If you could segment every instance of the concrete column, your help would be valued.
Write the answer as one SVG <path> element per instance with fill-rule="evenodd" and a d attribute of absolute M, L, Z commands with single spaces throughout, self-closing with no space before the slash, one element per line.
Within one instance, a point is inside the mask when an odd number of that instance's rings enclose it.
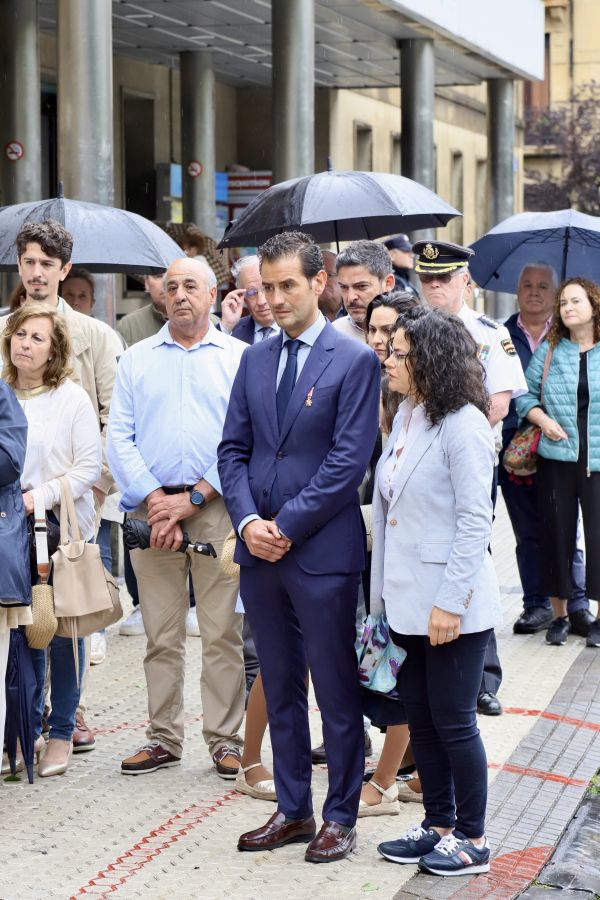
<path fill-rule="evenodd" d="M 435 71 L 434 42 L 430 39 L 400 41 L 401 83 L 401 174 L 416 181 L 433 190 L 435 186 L 434 133 L 433 127 L 434 115 Z"/>
<path fill-rule="evenodd" d="M 183 200 L 183 218 L 185 222 L 193 222 L 208 236 L 214 237 L 216 229 L 215 158 L 215 80 L 211 53 L 204 51 L 180 52 L 181 110 L 181 149 Z"/>
<path fill-rule="evenodd" d="M 487 82 L 487 96 L 488 102 L 487 115 L 488 155 L 488 196 L 489 228 L 515 213 L 514 172 L 513 166 L 515 137 L 515 118 L 513 81 L 509 79 L 494 79 Z M 499 320 L 504 320 L 516 310 L 514 295 L 495 292 L 489 292 L 493 295 L 489 299 L 490 313 Z"/>
<path fill-rule="evenodd" d="M 434 43 L 432 39 L 413 39 L 400 41 L 401 97 L 401 174 L 434 191 L 435 185 L 434 121 L 435 85 L 435 62 Z M 430 228 L 410 233 L 413 241 L 429 239 L 434 238 L 434 231 Z"/>
<path fill-rule="evenodd" d="M 58 166 L 59 180 L 63 182 L 65 197 L 110 205 L 114 203 L 112 34 L 112 0 L 57 0 L 58 39 L 57 44 L 58 78 L 57 102 L 58 106 Z M 110 324 L 114 324 L 114 276 L 96 276 L 96 300 L 95 315 Z"/>
<path fill-rule="evenodd" d="M 0 6 L 0 130 L 0 205 L 7 205 L 41 199 L 41 100 L 37 0 L 4 0 Z"/>
<path fill-rule="evenodd" d="M 271 0 L 272 38 L 273 156 L 273 183 L 312 174 L 314 170 L 314 107 L 315 23 L 314 0 Z"/>

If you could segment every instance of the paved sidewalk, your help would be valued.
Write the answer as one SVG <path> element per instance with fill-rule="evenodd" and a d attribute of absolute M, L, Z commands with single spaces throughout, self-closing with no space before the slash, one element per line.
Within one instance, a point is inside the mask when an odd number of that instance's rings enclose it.
<path fill-rule="evenodd" d="M 358 898 L 370 894 L 380 898 L 508 898 L 516 896 L 540 870 L 583 795 L 587 781 L 600 764 L 600 707 L 594 692 L 600 680 L 600 654 L 584 648 L 584 639 L 571 637 L 564 648 L 546 647 L 542 635 L 515 637 L 511 626 L 519 611 L 521 596 L 514 558 L 514 543 L 505 512 L 500 504 L 494 534 L 494 555 L 505 602 L 505 625 L 497 637 L 505 675 L 501 693 L 505 715 L 479 719 L 489 758 L 491 783 L 488 830 L 496 858 L 489 876 L 435 880 L 415 873 L 415 867 L 390 864 L 376 855 L 377 842 L 392 838 L 423 815 L 418 804 L 404 804 L 400 816 L 359 820 L 359 849 L 349 860 L 317 867 L 303 862 L 303 845 L 292 845 L 271 853 L 241 854 L 235 849 L 238 834 L 264 822 L 276 806 L 244 797 L 216 776 L 201 737 L 201 714 L 199 692 L 200 640 L 188 639 L 186 752 L 181 766 L 134 778 L 119 775 L 120 760 L 145 741 L 146 698 L 142 664 L 144 639 L 111 635 L 106 663 L 92 669 L 88 720 L 97 733 L 97 750 L 75 757 L 65 777 L 0 784 L 0 808 L 3 830 L 0 854 L 0 899 L 5 900 L 81 897 L 219 900 L 230 895 L 245 900 L 268 898 Z M 326 769 L 319 767 L 314 772 L 315 807 L 319 811 L 326 789 Z M 319 712 L 313 708 L 310 724 L 315 744 L 321 740 Z M 382 747 L 383 735 L 372 733 L 376 753 Z"/>

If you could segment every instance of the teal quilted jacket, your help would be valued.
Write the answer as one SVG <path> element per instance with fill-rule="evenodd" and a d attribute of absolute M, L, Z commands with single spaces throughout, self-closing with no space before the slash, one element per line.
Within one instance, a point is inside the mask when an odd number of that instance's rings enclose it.
<path fill-rule="evenodd" d="M 560 424 L 569 437 L 556 442 L 541 435 L 538 453 L 545 458 L 568 462 L 577 462 L 579 454 L 579 439 L 577 419 L 577 393 L 579 377 L 579 345 L 563 338 L 554 350 L 547 378 L 544 385 L 544 411 Z M 600 471 L 600 344 L 596 344 L 587 354 L 589 392 L 587 465 L 588 471 Z M 516 399 L 516 408 L 521 421 L 534 406 L 540 406 L 540 389 L 548 343 L 544 341 L 534 354 L 525 373 L 529 391 Z"/>

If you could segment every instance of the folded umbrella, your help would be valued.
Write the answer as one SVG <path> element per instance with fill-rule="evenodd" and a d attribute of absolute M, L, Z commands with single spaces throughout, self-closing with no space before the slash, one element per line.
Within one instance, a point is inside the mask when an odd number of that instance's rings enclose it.
<path fill-rule="evenodd" d="M 36 679 L 30 652 L 23 630 L 13 629 L 10 634 L 10 642 L 6 676 L 6 712 L 5 739 L 7 754 L 12 774 L 16 773 L 17 738 L 19 740 L 29 782 L 33 784 L 34 732 L 34 705 L 36 690 Z"/>
<path fill-rule="evenodd" d="M 411 179 L 387 173 L 347 171 L 329 171 L 279 183 L 259 194 L 227 228 L 219 247 L 246 246 L 259 246 L 275 234 L 292 230 L 299 230 L 311 235 L 317 243 L 326 243 L 362 239 L 370 239 L 398 232 L 445 226 L 449 220 L 461 214 L 433 192 Z"/>
<path fill-rule="evenodd" d="M 600 282 L 600 218 L 581 213 L 572 208 L 549 212 L 528 212 L 515 215 L 502 221 L 471 246 L 476 253 L 469 264 L 472 276 L 480 287 L 501 292 L 516 293 L 519 276 L 524 266 L 531 263 L 543 263 L 552 267 L 560 280 L 575 276 L 586 277 Z"/>
<path fill-rule="evenodd" d="M 17 265 L 15 239 L 22 226 L 30 222 L 39 222 L 51 219 L 56 220 L 72 234 L 74 240 L 72 256 L 73 264 L 83 267 L 94 273 L 162 274 L 173 261 L 183 256 L 181 248 L 164 230 L 148 219 L 126 210 L 89 202 L 64 198 L 60 189 L 58 198 L 18 204 L 0 208 L 0 271 L 16 271 Z"/>

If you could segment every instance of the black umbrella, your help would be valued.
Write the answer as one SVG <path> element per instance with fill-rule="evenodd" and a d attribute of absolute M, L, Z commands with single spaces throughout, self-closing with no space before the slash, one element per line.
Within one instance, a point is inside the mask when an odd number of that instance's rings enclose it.
<path fill-rule="evenodd" d="M 10 642 L 6 678 L 6 712 L 5 739 L 7 754 L 12 774 L 16 775 L 17 738 L 19 740 L 28 776 L 29 783 L 33 783 L 34 733 L 34 702 L 36 690 L 36 679 L 30 652 L 24 633 L 21 629 L 13 629 L 10 633 Z"/>
<path fill-rule="evenodd" d="M 139 549 L 144 550 L 150 548 L 151 534 L 151 527 L 144 521 L 133 519 L 127 519 L 123 526 L 124 543 L 128 549 Z M 217 555 L 212 544 L 192 541 L 187 532 L 183 532 L 182 542 L 177 552 L 186 553 L 188 549 L 198 554 L 216 558 Z"/>
<path fill-rule="evenodd" d="M 63 198 L 60 187 L 58 198 L 18 204 L 0 208 L 0 271 L 17 271 L 15 239 L 23 224 L 54 219 L 64 226 L 74 237 L 72 262 L 95 273 L 162 274 L 175 259 L 182 257 L 183 251 L 164 230 L 146 218 L 129 211 L 89 202 Z"/>
<path fill-rule="evenodd" d="M 370 239 L 402 231 L 410 231 L 445 226 L 449 220 L 461 214 L 433 192 L 416 182 L 402 176 L 385 173 L 349 171 L 329 171 L 279 183 L 258 195 L 235 221 L 230 223 L 219 247 L 259 246 L 274 234 L 297 229 L 311 235 L 318 244 L 361 239 Z"/>
<path fill-rule="evenodd" d="M 572 208 L 549 212 L 527 212 L 514 215 L 502 221 L 472 245 L 475 255 L 469 263 L 471 274 L 480 287 L 502 292 L 516 293 L 519 276 L 524 266 L 531 263 L 545 263 L 554 269 L 560 280 L 573 276 L 582 276 L 600 282 L 600 218 L 581 213 Z"/>

